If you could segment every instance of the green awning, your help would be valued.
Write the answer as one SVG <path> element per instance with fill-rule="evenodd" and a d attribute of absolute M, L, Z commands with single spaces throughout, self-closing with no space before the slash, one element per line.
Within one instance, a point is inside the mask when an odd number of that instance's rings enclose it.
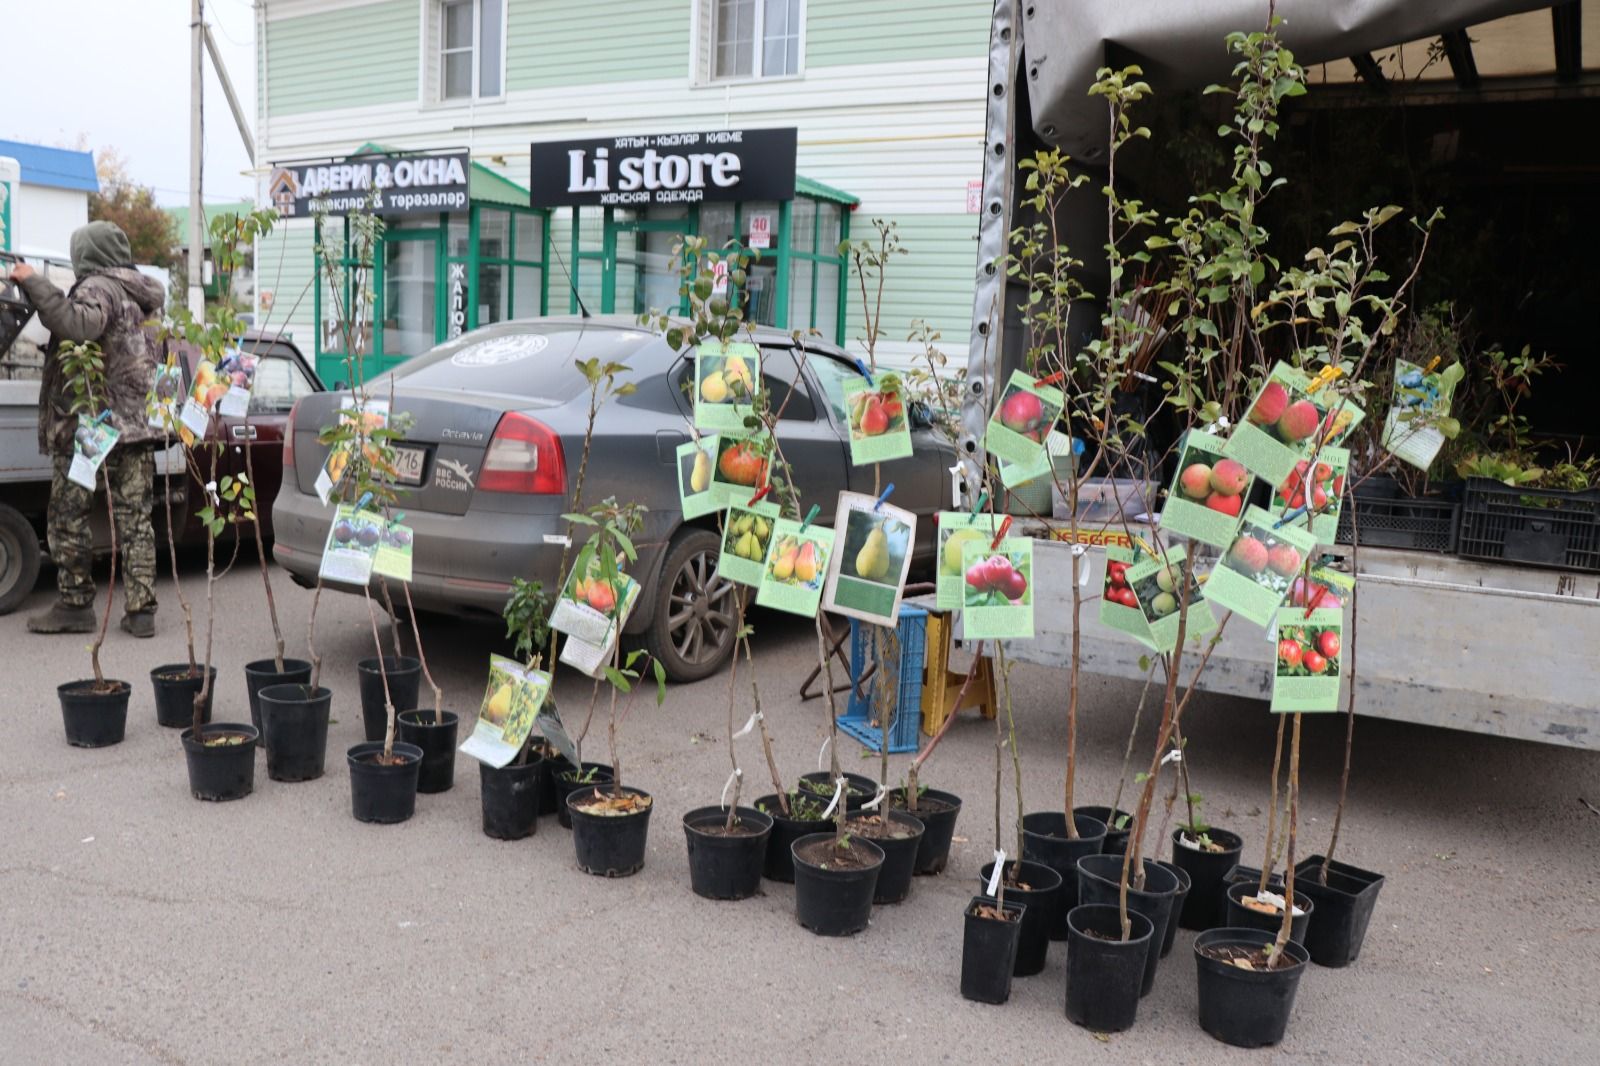
<path fill-rule="evenodd" d="M 828 185 L 797 174 L 795 181 L 796 196 L 805 196 L 809 198 L 834 202 L 849 207 L 859 206 L 859 198 Z"/>

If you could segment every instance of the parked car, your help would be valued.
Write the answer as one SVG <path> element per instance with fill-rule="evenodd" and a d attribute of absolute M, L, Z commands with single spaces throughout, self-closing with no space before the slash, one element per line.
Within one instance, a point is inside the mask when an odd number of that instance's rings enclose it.
<path fill-rule="evenodd" d="M 675 680 L 693 680 L 713 674 L 731 654 L 733 638 L 732 586 L 713 577 L 719 546 L 715 515 L 688 522 L 681 516 L 675 450 L 690 439 L 692 360 L 676 354 L 662 337 L 624 316 L 544 318 L 503 323 L 475 331 L 410 360 L 368 387 L 372 396 L 393 399 L 394 411 L 412 420 L 398 462 L 408 493 L 401 506 L 415 531 L 413 596 L 419 606 L 443 612 L 500 614 L 514 577 L 538 580 L 555 589 L 579 462 L 587 416 L 588 386 L 573 362 L 595 356 L 625 364 L 636 392 L 605 404 L 598 417 L 582 491 L 584 505 L 612 496 L 648 506 L 635 573 L 644 587 L 625 631 L 641 636 Z M 850 465 L 842 389 L 861 374 L 853 359 L 834 346 L 807 343 L 803 350 L 786 333 L 763 329 L 755 334 L 774 409 L 782 409 L 777 436 L 807 503 L 820 504 L 819 523 L 831 523 L 839 490 L 873 491 L 873 467 Z M 320 429 L 334 423 L 343 395 L 330 392 L 302 399 L 292 416 L 283 487 L 274 504 L 275 558 L 300 584 L 313 584 L 333 513 L 313 490 L 328 449 L 317 441 Z M 913 406 L 914 457 L 883 464 L 883 481 L 895 485 L 893 502 L 922 515 L 913 559 L 931 566 L 934 536 L 932 517 L 947 497 L 953 454 Z"/>

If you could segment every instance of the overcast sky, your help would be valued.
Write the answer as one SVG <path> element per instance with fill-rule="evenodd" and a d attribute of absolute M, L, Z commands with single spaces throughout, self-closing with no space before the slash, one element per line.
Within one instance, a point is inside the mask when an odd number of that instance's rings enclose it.
<path fill-rule="evenodd" d="M 6 99 L 0 106 L 0 138 L 59 146 L 98 149 L 113 145 L 126 161 L 132 179 L 153 187 L 163 205 L 184 204 L 188 199 L 190 0 L 0 0 L 0 36 L 5 45 L 1 63 Z M 247 156 L 208 58 L 206 62 L 204 190 L 207 202 L 252 197 L 255 190 Z M 255 123 L 254 17 L 250 0 L 205 0 L 206 16 L 248 120 Z"/>

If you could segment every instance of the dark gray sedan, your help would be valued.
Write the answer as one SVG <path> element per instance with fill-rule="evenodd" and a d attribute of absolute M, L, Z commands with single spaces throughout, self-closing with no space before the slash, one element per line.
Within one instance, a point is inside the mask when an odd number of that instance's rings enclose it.
<path fill-rule="evenodd" d="M 675 680 L 696 680 L 717 671 L 732 652 L 733 587 L 713 577 L 720 544 L 715 515 L 685 522 L 680 511 L 675 449 L 690 439 L 692 413 L 685 385 L 693 376 L 693 360 L 676 355 L 662 336 L 619 316 L 522 320 L 483 328 L 408 361 L 393 372 L 394 409 L 413 419 L 397 463 L 407 494 L 400 505 L 415 533 L 413 595 L 419 607 L 443 612 L 500 614 L 514 577 L 539 580 L 554 589 L 582 446 L 589 390 L 574 361 L 594 357 L 625 364 L 636 392 L 605 404 L 599 415 L 582 494 L 588 504 L 610 496 L 648 506 L 645 530 L 637 539 L 642 598 L 625 629 L 642 637 Z M 820 504 L 819 523 L 831 524 L 839 490 L 873 491 L 873 467 L 849 464 L 844 386 L 862 375 L 852 359 L 833 346 L 808 344 L 802 349 L 786 333 L 761 329 L 756 335 L 774 410 L 782 410 L 777 435 L 807 504 Z M 342 393 L 308 396 L 295 409 L 288 434 L 283 485 L 273 507 L 276 560 L 301 584 L 313 583 L 332 515 L 313 489 L 328 450 L 317 441 L 320 428 L 334 423 Z M 953 453 L 912 405 L 914 457 L 883 464 L 883 481 L 895 483 L 893 502 L 921 514 L 914 560 L 920 571 L 932 563 L 933 515 L 948 500 Z M 390 395 L 387 376 L 368 388 L 375 398 Z"/>

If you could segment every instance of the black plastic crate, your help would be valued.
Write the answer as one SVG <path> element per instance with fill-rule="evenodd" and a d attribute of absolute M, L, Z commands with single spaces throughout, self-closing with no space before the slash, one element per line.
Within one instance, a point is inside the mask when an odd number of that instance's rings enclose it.
<path fill-rule="evenodd" d="M 1354 542 L 1352 522 L 1359 523 L 1361 546 L 1396 548 L 1446 554 L 1456 552 L 1460 510 L 1456 501 L 1431 497 L 1415 498 L 1372 496 L 1357 492 L 1353 507 L 1348 499 L 1340 509 L 1336 539 L 1341 545 Z"/>
<path fill-rule="evenodd" d="M 1458 553 L 1465 557 L 1594 572 L 1600 572 L 1600 489 L 1568 492 L 1524 486 L 1516 488 L 1491 479 L 1472 478 L 1467 481 L 1463 499 Z"/>

